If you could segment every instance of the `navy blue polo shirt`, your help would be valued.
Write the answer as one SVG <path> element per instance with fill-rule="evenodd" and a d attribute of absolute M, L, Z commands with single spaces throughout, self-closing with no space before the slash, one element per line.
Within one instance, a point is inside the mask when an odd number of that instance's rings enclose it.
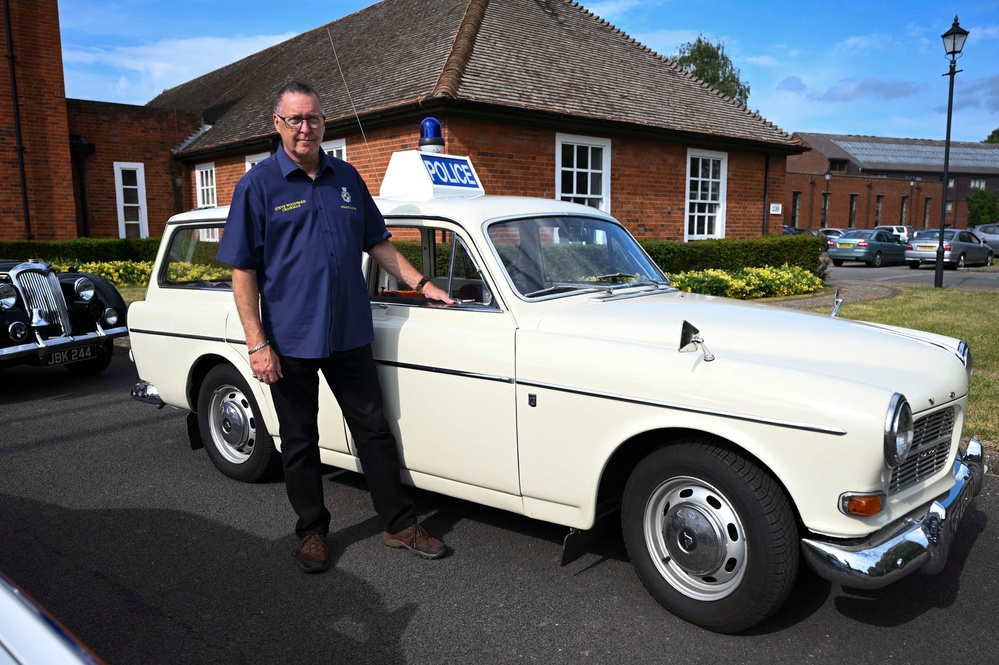
<path fill-rule="evenodd" d="M 361 253 L 390 237 L 383 219 L 357 170 L 345 162 L 322 153 L 319 171 L 314 180 L 294 164 L 281 145 L 275 154 L 253 167 L 237 183 L 217 256 L 218 260 L 239 268 L 256 270 L 261 299 L 262 324 L 268 339 L 278 354 L 302 358 L 325 358 L 333 352 L 353 349 L 372 342 L 373 330 L 369 297 L 361 266 Z"/>

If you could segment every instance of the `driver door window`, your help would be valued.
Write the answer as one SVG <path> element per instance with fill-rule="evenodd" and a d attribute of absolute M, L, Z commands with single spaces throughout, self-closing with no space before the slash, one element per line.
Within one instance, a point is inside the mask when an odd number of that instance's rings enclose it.
<path fill-rule="evenodd" d="M 446 292 L 462 307 L 496 308 L 494 296 L 486 281 L 482 270 L 471 254 L 466 241 L 449 230 L 417 227 L 392 227 L 392 242 L 413 266 L 429 277 L 434 284 Z M 431 303 L 415 290 L 415 286 L 400 282 L 374 262 L 372 266 L 371 297 L 373 302 L 404 304 L 419 306 Z"/>

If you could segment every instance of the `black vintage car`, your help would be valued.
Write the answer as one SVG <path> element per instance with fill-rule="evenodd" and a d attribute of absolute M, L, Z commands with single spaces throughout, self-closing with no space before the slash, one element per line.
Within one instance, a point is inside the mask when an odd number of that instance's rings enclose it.
<path fill-rule="evenodd" d="M 0 259 L 0 369 L 19 364 L 42 366 L 62 365 L 71 372 L 81 374 L 95 374 L 104 370 L 110 363 L 113 351 L 113 339 L 127 335 L 125 303 L 118 291 L 105 278 L 71 269 L 64 273 L 58 273 L 47 263 L 33 259 L 25 261 Z"/>

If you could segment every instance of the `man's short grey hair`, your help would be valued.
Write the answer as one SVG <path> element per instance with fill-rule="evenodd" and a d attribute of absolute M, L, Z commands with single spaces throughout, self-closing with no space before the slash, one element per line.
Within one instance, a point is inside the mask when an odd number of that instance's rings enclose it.
<path fill-rule="evenodd" d="M 273 112 L 277 115 L 281 115 L 282 109 L 283 97 L 287 94 L 301 94 L 314 96 L 319 103 L 321 113 L 323 113 L 322 105 L 322 101 L 315 89 L 308 84 L 300 81 L 292 81 L 283 86 L 277 93 L 274 98 L 274 103 Z"/>

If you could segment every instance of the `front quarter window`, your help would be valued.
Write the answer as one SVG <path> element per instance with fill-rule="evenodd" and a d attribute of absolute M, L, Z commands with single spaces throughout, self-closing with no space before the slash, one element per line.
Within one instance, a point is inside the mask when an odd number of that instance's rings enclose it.
<path fill-rule="evenodd" d="M 608 286 L 641 283 L 668 284 L 667 278 L 651 261 L 635 240 L 621 227 L 609 220 L 585 217 L 536 217 L 492 223 L 487 230 L 493 250 L 503 266 L 510 283 L 521 296 L 531 298 Z"/>

